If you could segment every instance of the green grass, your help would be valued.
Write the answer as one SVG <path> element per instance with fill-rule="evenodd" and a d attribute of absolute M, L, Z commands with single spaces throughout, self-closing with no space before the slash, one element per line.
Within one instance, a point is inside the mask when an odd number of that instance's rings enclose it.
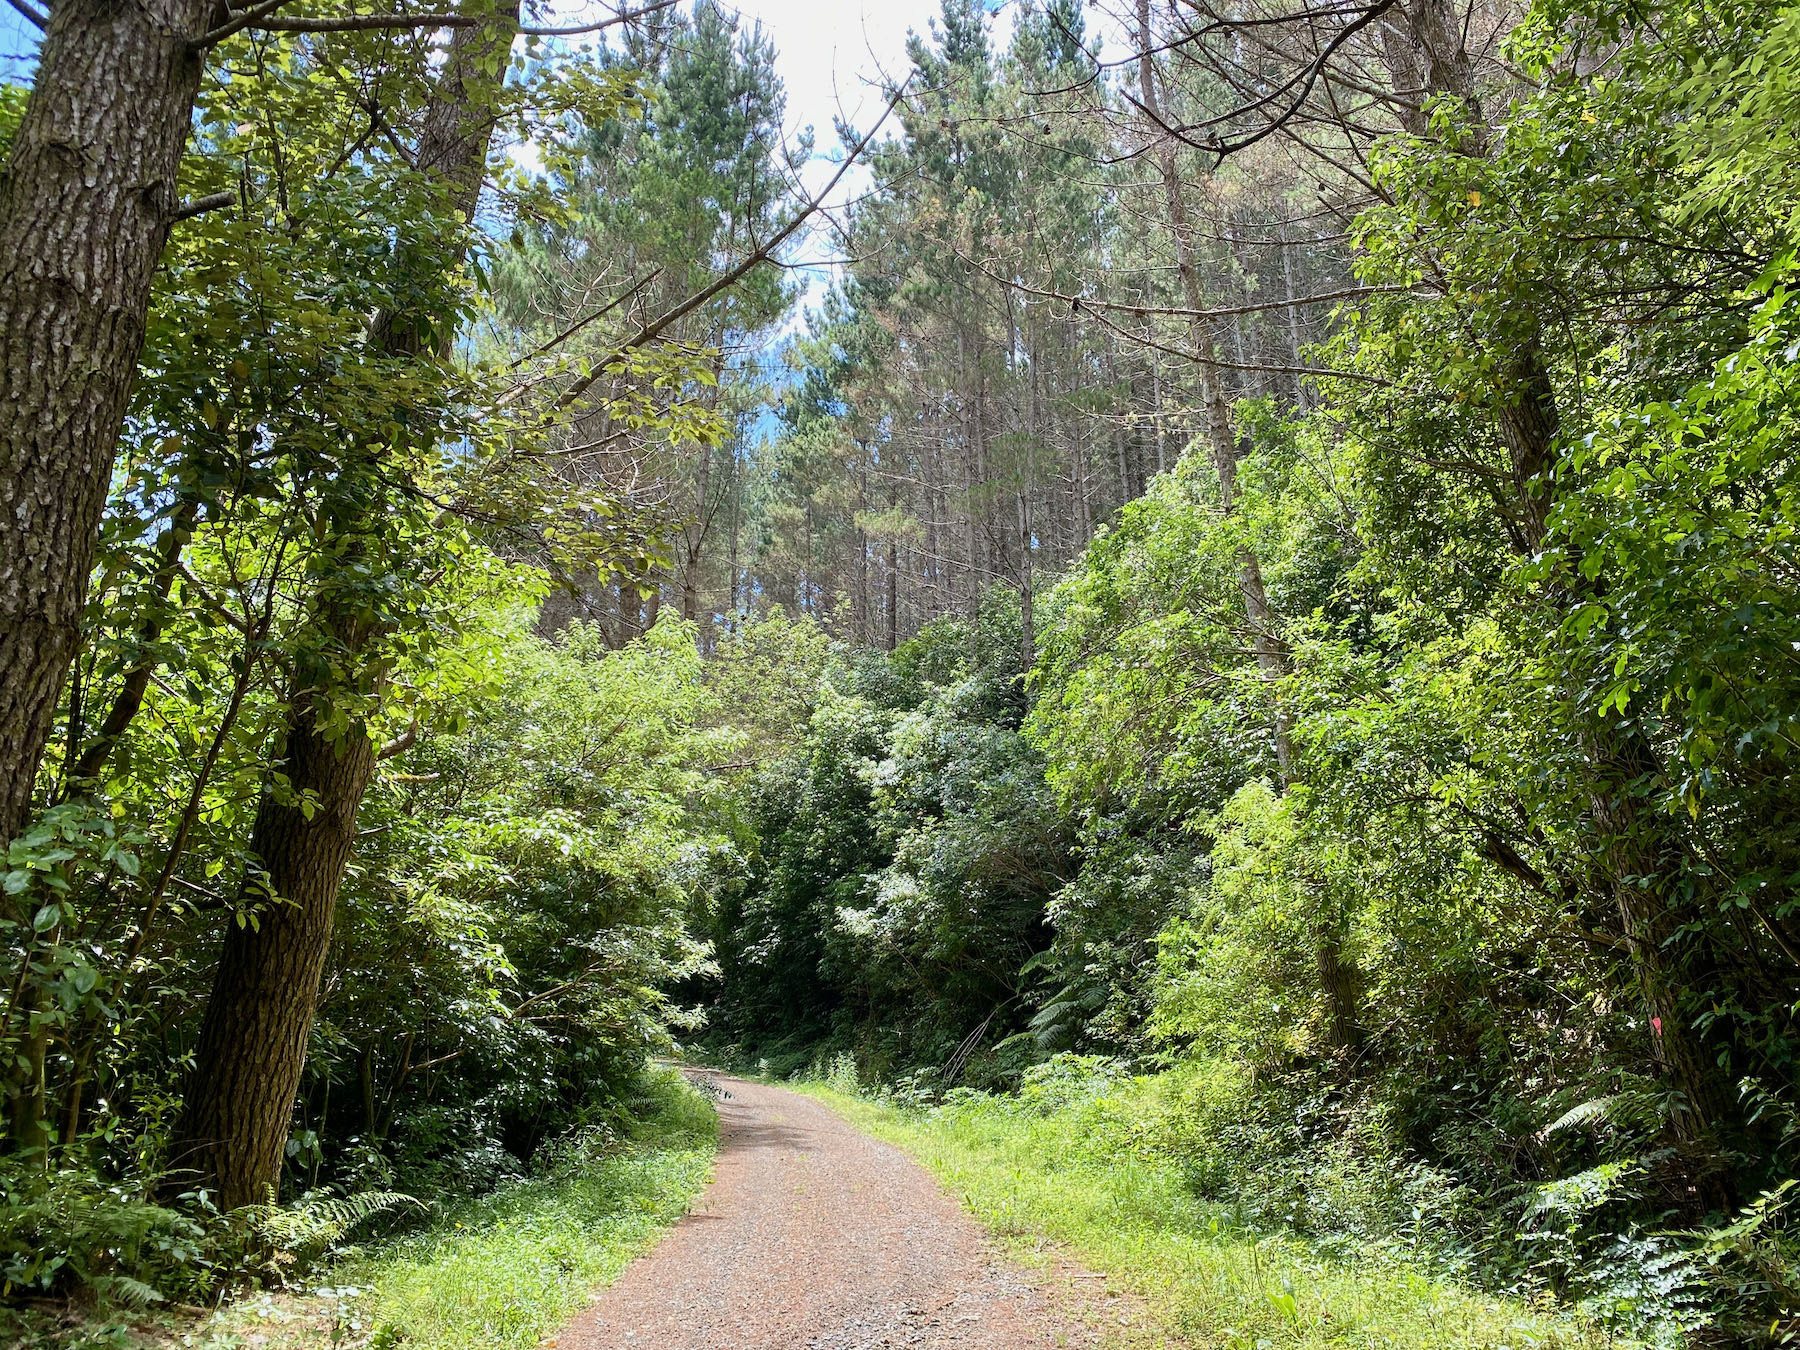
<path fill-rule="evenodd" d="M 1141 1156 L 1092 1150 L 1078 1112 L 1035 1113 L 1005 1099 L 979 1098 L 927 1111 L 878 1104 L 815 1083 L 799 1085 L 865 1132 L 901 1147 L 939 1177 L 979 1221 L 1029 1257 L 1047 1238 L 1117 1286 L 1141 1296 L 1167 1331 L 1194 1346 L 1255 1350 L 1328 1347 L 1483 1350 L 1625 1346 L 1601 1329 L 1581 1327 L 1556 1313 L 1445 1283 L 1386 1258 L 1353 1263 L 1325 1261 L 1297 1241 L 1231 1229 L 1219 1209 L 1195 1198 L 1172 1168 Z"/>
<path fill-rule="evenodd" d="M 423 1350 L 528 1350 L 571 1319 L 595 1286 L 609 1283 L 683 1214 L 709 1177 L 717 1138 L 717 1118 L 710 1104 L 666 1072 L 657 1074 L 658 1109 L 644 1120 L 629 1148 L 565 1175 L 526 1182 L 457 1209 L 440 1227 L 394 1246 L 340 1278 L 371 1289 L 360 1313 L 374 1328 L 374 1344 L 400 1343 Z"/>
<path fill-rule="evenodd" d="M 454 1206 L 430 1228 L 378 1247 L 311 1282 L 311 1293 L 257 1294 L 226 1308 L 199 1327 L 157 1341 L 224 1350 L 251 1345 L 267 1350 L 320 1350 L 326 1346 L 367 1344 L 373 1350 L 532 1350 L 582 1310 L 592 1289 L 610 1283 L 684 1213 L 710 1177 L 718 1136 L 714 1107 L 670 1070 L 654 1070 L 647 1078 L 649 1109 L 640 1115 L 626 1144 Z"/>

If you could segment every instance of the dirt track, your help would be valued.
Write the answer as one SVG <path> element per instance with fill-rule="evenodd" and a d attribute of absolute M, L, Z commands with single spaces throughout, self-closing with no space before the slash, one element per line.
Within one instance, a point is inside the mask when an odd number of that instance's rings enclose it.
<path fill-rule="evenodd" d="M 1092 1323 L 1115 1307 L 1100 1294 L 1077 1294 L 1070 1273 L 1030 1274 L 1000 1258 L 987 1237 L 925 1171 L 898 1150 L 861 1135 L 824 1107 L 793 1092 L 721 1077 L 721 1141 L 714 1181 L 694 1208 L 651 1253 L 640 1259 L 556 1340 L 560 1350 L 840 1350 L 912 1346 L 1004 1350 L 1051 1346 L 1098 1347 Z"/>

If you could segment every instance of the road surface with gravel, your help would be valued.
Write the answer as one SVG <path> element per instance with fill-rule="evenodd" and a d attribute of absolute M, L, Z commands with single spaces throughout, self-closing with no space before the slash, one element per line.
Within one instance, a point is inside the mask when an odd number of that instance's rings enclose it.
<path fill-rule="evenodd" d="M 876 1347 L 960 1347 L 964 1350 L 1018 1350 L 1048 1346 L 1099 1347 L 1096 1324 L 1119 1322 L 1097 1279 L 1058 1261 L 1045 1271 L 1028 1271 L 1005 1259 L 986 1234 L 924 1170 L 899 1150 L 864 1136 L 811 1098 L 774 1087 L 719 1077 L 720 1147 L 713 1181 L 689 1214 L 653 1250 L 637 1261 L 555 1340 L 559 1350 L 870 1350 Z"/>

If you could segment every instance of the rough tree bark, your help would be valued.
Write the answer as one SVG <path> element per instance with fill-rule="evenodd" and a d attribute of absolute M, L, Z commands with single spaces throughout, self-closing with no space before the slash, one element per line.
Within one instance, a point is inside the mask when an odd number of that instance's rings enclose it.
<path fill-rule="evenodd" d="M 371 668 L 381 629 L 326 589 L 316 603 L 315 618 L 325 652 L 296 671 L 289 699 L 282 771 L 291 782 L 291 794 L 263 794 L 250 847 L 265 873 L 246 882 L 243 905 L 258 910 L 258 922 L 228 927 L 199 1039 L 175 1159 L 187 1177 L 213 1188 L 223 1209 L 264 1200 L 278 1181 L 332 928 L 338 890 L 355 839 L 357 813 L 374 768 L 375 751 L 364 724 L 354 720 L 339 739 L 328 738 L 319 723 L 334 694 L 380 676 Z M 519 20 L 516 2 L 493 11 L 480 26 L 457 29 L 423 122 L 416 168 L 441 180 L 450 205 L 466 220 L 474 211 L 494 127 L 507 50 Z M 431 315 L 390 312 L 376 317 L 368 341 L 391 356 L 421 355 L 440 328 Z M 302 792 L 317 800 L 309 813 L 297 803 Z M 354 534 L 359 522 L 342 522 Z"/>
<path fill-rule="evenodd" d="M 76 644 L 97 535 L 135 367 L 144 339 L 152 278 L 179 205 L 176 178 L 202 70 L 202 56 L 190 47 L 217 0 L 58 0 L 44 39 L 30 99 L 0 182 L 0 672 L 0 841 L 12 839 L 26 823 L 37 769 Z"/>
<path fill-rule="evenodd" d="M 885 629 L 885 650 L 891 653 L 896 650 L 898 629 L 898 584 L 899 562 L 897 541 L 890 539 L 887 550 L 886 566 Z"/>

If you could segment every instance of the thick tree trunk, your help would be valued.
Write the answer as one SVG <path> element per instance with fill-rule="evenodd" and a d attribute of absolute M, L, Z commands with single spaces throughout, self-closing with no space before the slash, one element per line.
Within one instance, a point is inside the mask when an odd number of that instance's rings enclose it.
<path fill-rule="evenodd" d="M 374 748 L 361 724 L 353 724 L 340 742 L 327 741 L 315 725 L 316 694 L 297 690 L 291 704 L 296 714 L 282 768 L 296 793 L 316 794 L 317 806 L 309 817 L 293 799 L 264 794 L 254 827 L 251 847 L 267 877 L 246 884 L 240 903 L 258 911 L 250 924 L 229 927 L 199 1040 L 176 1165 L 217 1188 L 217 1204 L 226 1209 L 266 1200 L 278 1181 L 340 884 L 356 833 L 356 812 L 373 770 Z"/>
<path fill-rule="evenodd" d="M 178 204 L 176 176 L 201 75 L 201 56 L 189 48 L 217 0 L 58 0 L 44 39 L 32 92 L 0 183 L 0 522 L 0 814 L 0 842 L 14 837 L 26 822 L 36 773 L 77 639 L 92 559 L 134 371 L 144 338 L 152 279 Z"/>
<path fill-rule="evenodd" d="M 283 773 L 290 782 L 286 793 L 264 793 L 250 845 L 265 872 L 246 881 L 242 905 L 259 911 L 257 922 L 229 926 L 197 1048 L 175 1162 L 215 1190 L 222 1209 L 261 1201 L 277 1186 L 344 869 L 355 838 L 357 813 L 375 765 L 374 749 L 363 722 L 354 719 L 338 740 L 327 739 L 317 723 L 336 693 L 378 681 L 380 628 L 325 591 L 314 612 L 328 658 L 304 663 L 290 694 Z M 451 206 L 466 220 L 474 212 L 497 112 L 496 103 L 518 12 L 516 4 L 498 11 L 482 26 L 457 30 L 424 120 L 415 167 L 442 180 Z M 377 316 L 368 341 L 391 356 L 420 355 L 429 334 L 440 330 L 426 314 L 391 312 Z M 372 526 L 368 520 L 345 518 L 336 531 L 352 539 Z"/>

